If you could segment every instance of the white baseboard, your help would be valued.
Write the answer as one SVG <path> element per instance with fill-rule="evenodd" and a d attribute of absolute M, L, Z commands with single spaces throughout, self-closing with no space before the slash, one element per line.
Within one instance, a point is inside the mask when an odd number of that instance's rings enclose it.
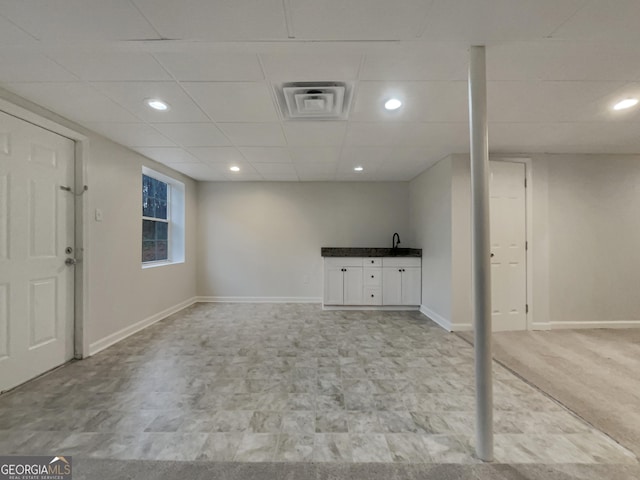
<path fill-rule="evenodd" d="M 208 302 L 213 303 L 315 303 L 322 303 L 322 298 L 318 297 L 243 297 L 209 296 L 198 296 L 195 301 L 204 303 Z"/>
<path fill-rule="evenodd" d="M 552 329 L 551 324 L 552 323 L 546 322 L 533 322 L 531 325 L 531 330 L 543 331 Z"/>
<path fill-rule="evenodd" d="M 197 297 L 193 297 L 187 300 L 133 324 L 90 344 L 89 349 L 88 356 L 92 356 L 101 351 L 130 336 L 151 325 L 197 302 Z"/>
<path fill-rule="evenodd" d="M 416 306 L 373 306 L 375 305 L 367 306 L 332 305 L 323 305 L 323 310 L 330 311 L 342 310 L 359 311 L 418 311 L 420 307 Z"/>
<path fill-rule="evenodd" d="M 606 328 L 611 329 L 634 328 L 640 328 L 640 320 L 616 320 L 614 321 L 604 321 L 594 322 L 590 321 L 582 322 L 551 322 L 549 327 L 553 330 L 558 329 L 601 329 Z"/>
<path fill-rule="evenodd" d="M 451 322 L 425 305 L 421 305 L 419 311 L 424 315 L 449 332 L 453 331 Z"/>

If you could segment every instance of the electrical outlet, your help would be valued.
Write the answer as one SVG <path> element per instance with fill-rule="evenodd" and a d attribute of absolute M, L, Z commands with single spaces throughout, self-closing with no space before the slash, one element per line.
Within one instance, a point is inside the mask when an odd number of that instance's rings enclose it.
<path fill-rule="evenodd" d="M 101 222 L 103 218 L 103 213 L 101 209 L 96 209 L 95 212 L 95 219 L 97 222 Z"/>

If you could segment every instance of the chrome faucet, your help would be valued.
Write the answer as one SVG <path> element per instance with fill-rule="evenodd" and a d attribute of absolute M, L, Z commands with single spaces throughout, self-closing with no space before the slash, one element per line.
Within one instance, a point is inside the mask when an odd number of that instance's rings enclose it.
<path fill-rule="evenodd" d="M 400 243 L 400 238 L 398 232 L 394 233 L 392 240 L 392 248 L 395 249 L 396 249 L 401 242 Z M 397 244 L 396 241 L 396 236 L 397 238 Z"/>

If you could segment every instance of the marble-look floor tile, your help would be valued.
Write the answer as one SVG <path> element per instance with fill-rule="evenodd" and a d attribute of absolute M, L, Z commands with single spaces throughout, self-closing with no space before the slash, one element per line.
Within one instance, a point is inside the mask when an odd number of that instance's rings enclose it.
<path fill-rule="evenodd" d="M 384 433 L 417 433 L 419 430 L 408 411 L 378 411 L 378 418 L 382 429 Z"/>
<path fill-rule="evenodd" d="M 353 461 L 352 450 L 349 434 L 345 433 L 327 433 L 325 434 L 316 434 L 313 455 L 313 460 L 319 462 L 330 462 L 349 463 Z"/>
<path fill-rule="evenodd" d="M 368 411 L 364 412 L 347 412 L 347 421 L 349 432 L 354 433 L 379 433 L 383 431 L 379 421 L 378 416 L 376 411 Z"/>
<path fill-rule="evenodd" d="M 249 424 L 249 431 L 256 433 L 278 433 L 281 431 L 283 414 L 280 412 L 274 412 L 256 411 L 251 418 Z"/>
<path fill-rule="evenodd" d="M 195 460 L 212 461 L 232 461 L 234 458 L 244 434 L 240 433 L 213 433 L 208 435 L 208 437 Z"/>
<path fill-rule="evenodd" d="M 324 433 L 329 432 L 340 433 L 344 433 L 348 432 L 348 427 L 347 422 L 348 416 L 347 412 L 341 411 L 318 411 L 316 414 L 316 419 L 315 424 L 317 433 Z"/>
<path fill-rule="evenodd" d="M 278 442 L 278 435 L 265 433 L 245 433 L 241 440 L 235 455 L 234 461 L 241 462 L 268 462 L 273 460 Z"/>
<path fill-rule="evenodd" d="M 390 450 L 384 434 L 369 433 L 367 434 L 350 434 L 352 448 L 353 462 L 369 463 L 373 462 L 378 463 L 388 463 L 392 461 Z"/>
<path fill-rule="evenodd" d="M 450 435 L 422 435 L 421 438 L 429 454 L 431 461 L 435 463 L 478 463 L 479 461 L 474 456 L 473 448 L 456 436 Z"/>
<path fill-rule="evenodd" d="M 212 432 L 245 432 L 249 427 L 249 423 L 254 413 L 250 411 L 244 411 L 224 410 L 216 412 L 212 419 Z"/>
<path fill-rule="evenodd" d="M 282 422 L 282 433 L 299 434 L 313 434 L 316 430 L 315 423 L 316 425 L 316 417 L 314 411 L 288 411 L 283 413 Z"/>
<path fill-rule="evenodd" d="M 280 435 L 275 457 L 275 461 L 290 462 L 299 462 L 312 460 L 315 435 L 313 434 L 285 433 Z"/>
<path fill-rule="evenodd" d="M 385 434 L 393 462 L 412 463 L 430 462 L 430 456 L 426 446 L 423 441 L 420 434 L 404 433 L 397 433 L 393 434 Z"/>

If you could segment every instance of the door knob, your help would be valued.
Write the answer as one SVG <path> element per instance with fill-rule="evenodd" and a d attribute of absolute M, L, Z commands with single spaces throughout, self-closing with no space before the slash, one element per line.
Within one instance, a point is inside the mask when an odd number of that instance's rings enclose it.
<path fill-rule="evenodd" d="M 65 261 L 65 265 L 70 266 L 76 265 L 77 262 L 76 259 L 72 258 L 66 258 Z"/>
<path fill-rule="evenodd" d="M 494 253 L 491 253 L 490 256 L 492 259 L 494 257 Z"/>

